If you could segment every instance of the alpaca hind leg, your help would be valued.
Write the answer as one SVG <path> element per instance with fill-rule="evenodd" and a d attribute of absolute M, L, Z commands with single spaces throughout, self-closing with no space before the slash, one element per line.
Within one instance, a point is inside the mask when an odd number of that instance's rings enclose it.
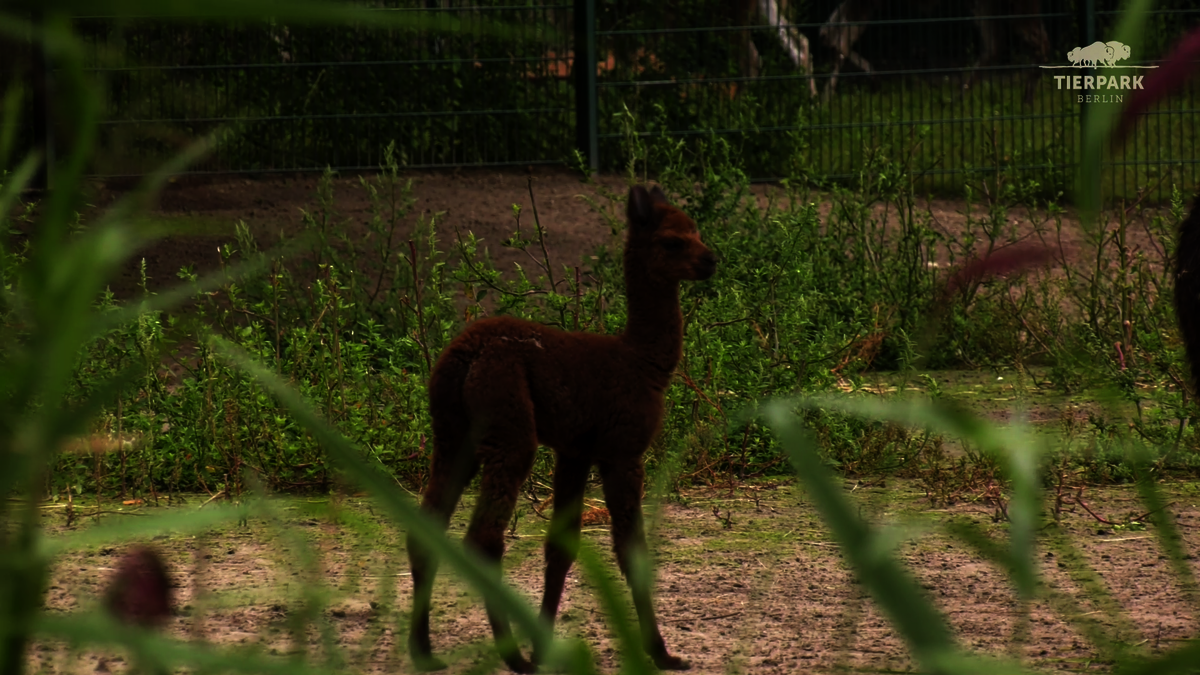
<path fill-rule="evenodd" d="M 514 513 L 521 486 L 532 468 L 537 448 L 531 420 L 529 431 L 520 441 L 514 438 L 505 442 L 491 441 L 485 438 L 480 447 L 483 469 L 480 491 L 464 541 L 473 547 L 487 560 L 499 568 L 505 551 L 504 533 Z M 492 600 L 485 600 L 486 611 L 497 649 L 509 669 L 518 673 L 532 673 L 536 669 L 521 654 L 505 613 Z"/>
<path fill-rule="evenodd" d="M 641 501 L 644 478 L 644 468 L 640 457 L 635 459 L 599 465 L 606 502 L 612 522 L 612 535 L 614 550 L 620 569 L 630 587 L 646 650 L 658 668 L 665 670 L 688 670 L 691 666 L 686 660 L 669 654 L 657 623 L 652 600 L 653 575 L 648 566 L 634 565 L 638 558 L 648 564 L 648 550 L 645 537 Z"/>
<path fill-rule="evenodd" d="M 482 351 L 476 356 L 463 382 L 463 402 L 481 431 L 477 451 L 482 472 L 479 493 L 464 540 L 465 544 L 474 548 L 499 571 L 505 548 L 505 530 L 513 515 L 522 485 L 531 472 L 538 446 L 535 413 L 528 386 L 528 376 L 519 358 L 505 349 L 512 341 L 506 336 L 496 344 L 495 351 Z M 497 648 L 508 667 L 515 672 L 533 672 L 533 665 L 521 655 L 505 614 L 492 600 L 485 600 L 485 607 Z M 540 344 L 535 339 L 518 344 L 536 344 L 539 350 Z"/>
<path fill-rule="evenodd" d="M 465 487 L 469 484 L 478 469 L 478 462 L 469 435 L 461 426 L 454 424 L 439 424 L 435 419 L 434 450 L 430 480 L 423 496 L 422 509 L 436 520 L 444 531 Z M 414 590 L 409 638 L 409 653 L 417 668 L 422 671 L 440 670 L 446 667 L 445 663 L 433 657 L 430 635 L 430 618 L 433 584 L 438 568 L 438 560 L 410 533 L 407 538 L 407 547 Z"/>
<path fill-rule="evenodd" d="M 546 564 L 543 597 L 540 614 L 550 625 L 554 625 L 563 591 L 566 577 L 578 554 L 582 515 L 583 497 L 590 468 L 590 462 L 560 456 L 557 461 L 553 481 L 553 515 L 544 550 Z M 536 664 L 541 661 L 540 655 L 535 652 L 532 661 Z"/>

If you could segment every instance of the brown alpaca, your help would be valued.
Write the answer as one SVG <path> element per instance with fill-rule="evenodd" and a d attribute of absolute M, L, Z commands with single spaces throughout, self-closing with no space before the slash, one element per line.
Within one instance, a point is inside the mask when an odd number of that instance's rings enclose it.
<path fill-rule="evenodd" d="M 447 347 L 433 370 L 429 389 L 434 443 L 430 478 L 421 506 L 445 527 L 465 487 L 482 468 L 481 490 L 464 540 L 498 565 L 504 552 L 504 531 L 514 512 L 519 490 L 531 471 L 539 443 L 555 451 L 554 512 L 545 547 L 546 568 L 541 617 L 554 624 L 566 576 L 578 551 L 583 495 L 590 467 L 597 466 L 612 524 L 612 542 L 621 571 L 629 581 L 631 552 L 646 552 L 641 506 L 644 473 L 643 454 L 662 424 L 665 391 L 682 353 L 683 319 L 679 302 L 679 281 L 709 279 L 717 269 L 714 255 L 701 241 L 695 222 L 668 202 L 660 188 L 632 187 L 626 204 L 629 223 L 624 255 L 628 316 L 625 332 L 615 336 L 565 331 L 505 316 L 474 321 Z M 411 535 L 408 544 L 414 589 L 410 653 L 419 669 L 438 669 L 446 665 L 432 656 L 429 617 L 436 562 Z M 660 669 L 684 670 L 689 663 L 669 654 L 656 622 L 648 583 L 630 584 L 646 650 Z M 515 648 L 508 623 L 497 607 L 487 604 L 487 615 L 497 644 L 508 667 L 515 672 L 533 672 L 540 655 L 535 653 L 532 664 Z"/>

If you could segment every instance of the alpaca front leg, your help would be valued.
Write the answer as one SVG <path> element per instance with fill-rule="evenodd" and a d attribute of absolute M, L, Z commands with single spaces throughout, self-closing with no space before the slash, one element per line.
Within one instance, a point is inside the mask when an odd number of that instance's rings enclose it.
<path fill-rule="evenodd" d="M 686 660 L 669 654 L 657 623 L 652 600 L 653 573 L 649 565 L 634 565 L 639 557 L 641 562 L 648 563 L 648 548 L 646 543 L 641 505 L 641 497 L 644 479 L 644 469 L 640 456 L 634 460 L 616 463 L 601 463 L 599 467 L 607 506 L 611 517 L 614 551 L 621 571 L 630 586 L 645 648 L 657 667 L 664 670 L 688 670 L 691 666 Z"/>

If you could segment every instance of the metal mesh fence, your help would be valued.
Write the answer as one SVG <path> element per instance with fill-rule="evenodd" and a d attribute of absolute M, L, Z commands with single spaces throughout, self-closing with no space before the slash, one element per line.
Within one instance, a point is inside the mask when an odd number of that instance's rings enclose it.
<path fill-rule="evenodd" d="M 1119 78 L 1144 76 L 1184 32 L 1200 24 L 1200 9 L 1182 0 L 1157 4 L 1140 40 L 1097 61 L 1083 58 L 1090 44 L 1112 40 L 1117 16 L 1117 0 L 673 0 L 639 4 L 628 0 L 386 0 L 380 10 L 456 16 L 469 30 L 454 34 L 343 27 L 299 27 L 273 23 L 187 25 L 144 19 L 119 23 L 103 17 L 78 17 L 76 27 L 90 41 L 89 68 L 106 87 L 107 102 L 95 175 L 140 175 L 204 132 L 232 124 L 238 131 L 195 171 L 211 173 L 374 169 L 391 142 L 409 167 L 559 163 L 594 142 L 594 165 L 606 171 L 622 167 L 633 144 L 669 141 L 683 160 L 701 164 L 713 152 L 733 153 L 753 179 L 799 176 L 832 182 L 906 171 L 931 190 L 956 192 L 985 178 L 1050 194 L 1069 188 L 1078 154 L 1081 116 L 1092 106 L 1117 105 L 1131 93 Z M 1104 170 L 1108 193 L 1126 197 L 1142 187 L 1194 189 L 1197 179 L 1196 85 L 1143 118 L 1134 137 Z M 517 40 L 488 37 L 473 29 L 488 19 L 516 25 Z M 1075 76 L 1105 76 L 1106 85 L 1087 91 L 1070 88 Z M 594 78 L 578 78 L 574 56 L 579 39 L 593 39 L 594 50 L 579 44 L 582 69 L 594 66 Z M 594 14 L 594 24 L 577 26 L 584 9 Z M 12 67 L 10 81 L 33 71 Z"/>
<path fill-rule="evenodd" d="M 1108 191 L 1114 195 L 1132 195 L 1142 186 L 1151 189 L 1154 197 L 1168 197 L 1174 185 L 1186 195 L 1195 191 L 1200 182 L 1200 145 L 1198 141 L 1197 114 L 1200 110 L 1200 85 L 1194 78 L 1185 94 L 1175 96 L 1159 105 L 1141 120 L 1136 135 L 1111 158 L 1104 175 Z M 1140 65 L 1150 64 L 1166 55 L 1182 35 L 1200 26 L 1200 8 L 1191 2 L 1158 3 L 1158 9 L 1151 14 L 1141 37 L 1140 46 L 1144 53 L 1133 53 L 1127 62 Z M 1120 14 L 1113 2 L 1103 2 L 1096 13 L 1095 38 L 1105 41 L 1114 31 Z M 1095 93 L 1112 96 L 1109 88 Z M 1147 73 L 1143 71 L 1125 71 L 1131 74 Z"/>
<path fill-rule="evenodd" d="M 617 156 L 629 136 L 678 138 L 698 153 L 714 151 L 720 139 L 741 157 L 750 175 L 767 179 L 799 174 L 845 182 L 903 167 L 927 188 L 957 192 L 985 177 L 1050 194 L 1069 188 L 1079 148 L 1081 116 L 1090 105 L 1119 105 L 1129 89 L 1069 90 L 1054 75 L 1146 74 L 1144 67 L 1165 54 L 1184 31 L 1198 24 L 1200 8 L 1162 6 L 1153 13 L 1134 52 L 1111 68 L 1077 69 L 1066 55 L 1094 40 L 1111 40 L 1117 16 L 1116 3 L 1097 0 L 1093 9 L 1076 2 L 977 0 L 849 0 L 813 1 L 791 9 L 794 24 L 771 25 L 771 11 L 790 14 L 784 0 L 757 0 L 748 15 L 729 16 L 729 2 L 697 0 L 694 11 L 632 25 L 619 19 L 601 27 L 599 37 L 623 66 L 600 77 L 600 144 L 604 157 Z M 1104 173 L 1111 194 L 1129 195 L 1142 186 L 1193 188 L 1197 179 L 1195 132 L 1197 86 L 1143 120 L 1137 134 Z M 750 30 L 711 26 L 732 23 Z M 1101 99 L 1078 100 L 1089 93 Z"/>
<path fill-rule="evenodd" d="M 16 152 L 23 155 L 33 148 L 33 140 L 37 135 L 33 128 L 35 117 L 35 98 L 30 90 L 40 81 L 44 81 L 45 77 L 35 71 L 35 53 L 28 39 L 16 39 L 11 35 L 0 37 L 0 96 L 7 101 L 9 96 L 16 96 L 20 97 L 14 139 Z"/>
<path fill-rule="evenodd" d="M 102 175 L 140 174 L 197 136 L 223 125 L 235 124 L 237 130 L 197 172 L 218 172 L 374 169 L 380 165 L 382 150 L 393 140 L 407 165 L 424 167 L 561 161 L 570 151 L 572 136 L 545 130 L 570 129 L 574 95 L 560 59 L 571 46 L 551 43 L 544 28 L 570 19 L 569 5 L 451 0 L 426 6 L 393 2 L 383 3 L 393 11 L 452 14 L 467 27 L 461 35 L 347 27 L 300 27 L 269 23 L 180 25 L 144 20 L 122 25 L 103 17 L 80 18 L 75 25 L 89 40 L 92 72 L 103 76 L 109 95 L 102 133 L 104 148 L 95 170 Z M 475 28 L 486 19 L 516 26 L 516 40 L 482 36 Z"/>

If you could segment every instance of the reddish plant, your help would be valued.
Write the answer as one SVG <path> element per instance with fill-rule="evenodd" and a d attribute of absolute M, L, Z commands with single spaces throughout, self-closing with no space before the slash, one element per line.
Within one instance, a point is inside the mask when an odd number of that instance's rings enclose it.
<path fill-rule="evenodd" d="M 1030 268 L 1047 264 L 1053 261 L 1052 251 L 1048 247 L 1034 244 L 1017 244 L 993 251 L 985 257 L 973 259 L 964 265 L 949 278 L 943 295 L 947 298 L 963 288 L 996 276 L 1002 276 L 1025 271 Z"/>
<path fill-rule="evenodd" d="M 1144 78 L 1142 89 L 1134 90 L 1119 119 L 1114 138 L 1117 143 L 1123 142 L 1136 123 L 1138 116 L 1146 112 L 1155 103 L 1182 88 L 1196 71 L 1197 63 L 1200 59 L 1200 28 L 1185 36 L 1176 46 L 1170 55 L 1149 75 Z"/>
<path fill-rule="evenodd" d="M 554 512 L 545 546 L 546 567 L 541 616 L 552 625 L 557 613 L 566 576 L 577 555 L 586 481 L 591 467 L 598 468 L 611 521 L 613 546 L 621 572 L 629 579 L 631 553 L 646 551 L 641 504 L 644 476 L 643 454 L 660 428 L 664 412 L 664 394 L 682 354 L 683 318 L 679 301 L 680 281 L 709 279 L 716 270 L 716 257 L 702 242 L 694 220 L 668 202 L 660 188 L 632 187 L 627 202 L 628 229 L 624 255 L 628 318 L 624 332 L 616 336 L 565 331 L 510 317 L 487 318 L 472 323 L 444 350 L 429 381 L 434 444 L 431 473 L 421 506 L 445 528 L 466 486 L 478 472 L 482 487 L 464 540 L 498 566 L 504 552 L 504 529 L 513 515 L 520 487 L 531 471 L 539 443 L 555 450 Z M 432 656 L 429 619 L 436 560 L 410 534 L 408 546 L 414 589 L 410 654 L 419 669 L 438 669 L 446 665 Z M 668 653 L 654 614 L 649 584 L 630 583 L 646 650 L 660 669 L 683 670 L 690 664 Z M 527 661 L 513 643 L 507 619 L 493 603 L 486 606 L 493 635 L 508 667 L 515 672 L 534 672 L 540 654 Z"/>

